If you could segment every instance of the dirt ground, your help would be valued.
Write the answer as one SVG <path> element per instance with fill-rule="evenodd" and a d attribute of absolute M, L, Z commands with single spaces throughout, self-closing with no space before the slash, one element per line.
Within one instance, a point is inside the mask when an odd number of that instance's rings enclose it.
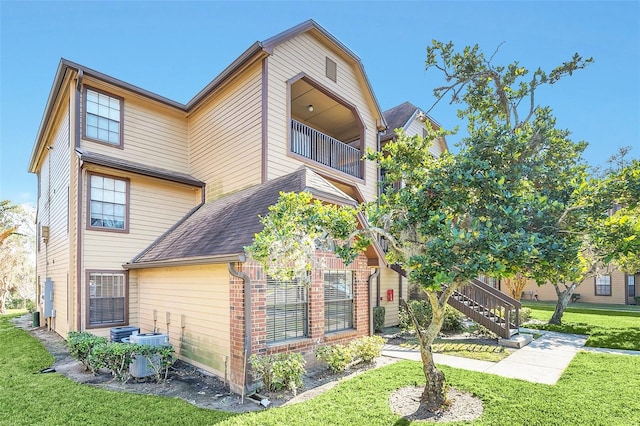
<path fill-rule="evenodd" d="M 154 381 L 145 379 L 131 379 L 125 383 L 114 380 L 107 370 L 94 375 L 86 371 L 83 365 L 70 356 L 65 340 L 55 333 L 43 327 L 31 328 L 31 315 L 24 315 L 13 320 L 17 327 L 24 329 L 40 341 L 56 360 L 51 367 L 58 373 L 80 383 L 109 390 L 180 398 L 198 407 L 233 412 L 256 411 L 266 409 L 246 396 L 243 403 L 241 396 L 231 392 L 228 387 L 222 380 L 184 362 L 178 360 L 172 367 L 166 382 L 159 384 Z M 412 420 L 426 420 L 432 422 L 445 422 L 457 420 L 469 420 L 479 417 L 482 413 L 482 402 L 472 395 L 450 388 L 449 393 L 451 404 L 448 410 L 438 413 L 426 412 L 419 409 L 419 399 L 423 388 L 410 386 L 398 390 L 388 399 L 393 412 Z M 368 370 L 393 363 L 396 359 L 382 356 L 377 359 L 375 364 L 357 366 L 340 374 L 332 374 L 325 369 L 309 371 L 303 378 L 304 385 L 301 392 L 294 396 L 291 392 L 282 392 L 277 394 L 267 395 L 270 402 L 269 407 L 275 407 L 303 402 L 330 389 L 343 380 L 362 373 Z M 392 334 L 391 339 L 397 339 Z M 389 343 L 399 343 L 393 340 Z"/>

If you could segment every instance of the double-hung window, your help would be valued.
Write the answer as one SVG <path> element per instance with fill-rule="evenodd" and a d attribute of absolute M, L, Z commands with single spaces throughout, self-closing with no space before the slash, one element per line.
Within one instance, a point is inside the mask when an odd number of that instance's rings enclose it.
<path fill-rule="evenodd" d="M 268 278 L 266 290 L 267 323 L 266 328 L 266 341 L 270 343 L 305 337 L 308 336 L 308 286 L 295 281 L 280 281 Z"/>
<path fill-rule="evenodd" d="M 603 275 L 595 277 L 595 296 L 611 296 L 611 275 Z"/>
<path fill-rule="evenodd" d="M 92 174 L 90 176 L 90 182 L 89 228 L 120 231 L 128 231 L 128 205 L 127 207 L 128 184 L 128 180 Z"/>
<path fill-rule="evenodd" d="M 329 332 L 352 329 L 354 324 L 353 276 L 353 272 L 345 270 L 331 271 L 324 271 L 325 332 Z"/>
<path fill-rule="evenodd" d="M 88 326 L 114 325 L 125 324 L 127 315 L 127 300 L 126 275 L 122 272 L 97 272 L 90 271 L 88 274 L 88 297 L 89 301 L 88 312 Z"/>
<path fill-rule="evenodd" d="M 85 138 L 104 143 L 118 146 L 122 146 L 122 131 L 123 111 L 121 98 L 110 95 L 87 88 L 85 94 L 85 117 L 84 134 Z"/>

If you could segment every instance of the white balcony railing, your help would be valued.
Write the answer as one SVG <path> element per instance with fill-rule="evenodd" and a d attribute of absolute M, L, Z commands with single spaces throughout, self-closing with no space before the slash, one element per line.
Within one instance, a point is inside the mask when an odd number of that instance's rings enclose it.
<path fill-rule="evenodd" d="M 362 154 L 359 150 L 345 143 L 320 132 L 292 118 L 291 123 L 291 151 L 299 155 L 353 176 L 362 178 Z"/>

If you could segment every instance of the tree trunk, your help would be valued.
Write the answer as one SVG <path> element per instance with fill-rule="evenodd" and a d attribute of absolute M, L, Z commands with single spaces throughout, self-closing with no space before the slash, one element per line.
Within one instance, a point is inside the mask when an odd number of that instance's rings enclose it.
<path fill-rule="evenodd" d="M 553 324 L 560 325 L 562 322 L 562 316 L 577 285 L 576 283 L 573 283 L 562 292 L 557 284 L 553 284 L 557 294 L 558 298 L 556 305 L 555 310 L 550 320 L 549 319 L 549 324 Z"/>
<path fill-rule="evenodd" d="M 404 305 L 414 325 L 419 340 L 421 357 L 423 365 L 423 370 L 426 380 L 426 384 L 420 400 L 421 405 L 430 411 L 435 412 L 441 410 L 447 401 L 446 396 L 446 384 L 444 375 L 441 371 L 437 369 L 433 360 L 432 345 L 443 324 L 444 318 L 444 308 L 438 301 L 437 294 L 427 291 L 432 310 L 432 319 L 426 330 L 422 330 L 421 326 L 406 303 Z"/>

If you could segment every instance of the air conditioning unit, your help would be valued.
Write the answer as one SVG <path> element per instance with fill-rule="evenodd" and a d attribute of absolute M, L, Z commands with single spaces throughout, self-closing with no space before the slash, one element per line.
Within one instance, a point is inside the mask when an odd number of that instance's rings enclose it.
<path fill-rule="evenodd" d="M 137 344 L 155 346 L 160 346 L 169 345 L 169 338 L 168 334 L 156 333 L 145 333 L 141 334 L 132 334 L 129 338 L 129 342 L 133 344 Z M 139 378 L 151 376 L 155 374 L 155 370 L 146 356 L 138 355 L 133 361 L 130 366 L 130 374 L 134 377 Z M 150 360 L 155 364 L 159 364 L 160 360 L 158 354 Z"/>

